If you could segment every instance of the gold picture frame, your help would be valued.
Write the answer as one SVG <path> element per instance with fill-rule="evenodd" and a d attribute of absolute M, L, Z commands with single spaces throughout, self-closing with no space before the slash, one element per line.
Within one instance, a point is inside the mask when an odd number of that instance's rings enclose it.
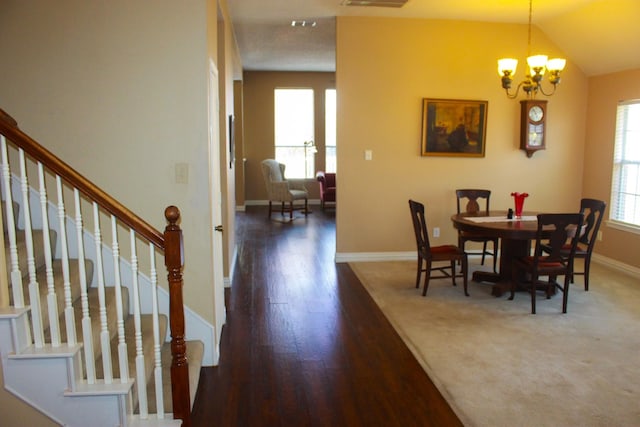
<path fill-rule="evenodd" d="M 471 157 L 484 157 L 485 155 L 488 101 L 473 100 L 433 99 L 423 98 L 421 150 L 421 156 L 448 156 Z"/>

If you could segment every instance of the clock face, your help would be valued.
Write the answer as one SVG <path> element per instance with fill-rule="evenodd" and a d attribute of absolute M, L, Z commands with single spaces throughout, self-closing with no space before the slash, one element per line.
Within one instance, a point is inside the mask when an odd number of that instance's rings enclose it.
<path fill-rule="evenodd" d="M 532 121 L 536 122 L 540 121 L 543 117 L 544 113 L 541 107 L 536 105 L 532 107 L 531 107 L 529 111 L 529 117 Z"/>

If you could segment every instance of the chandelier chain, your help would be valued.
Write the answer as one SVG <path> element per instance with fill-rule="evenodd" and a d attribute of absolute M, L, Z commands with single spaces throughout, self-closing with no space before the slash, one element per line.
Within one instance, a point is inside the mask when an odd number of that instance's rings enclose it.
<path fill-rule="evenodd" d="M 529 0 L 529 8 L 528 29 L 528 48 L 527 57 L 531 56 L 531 42 L 532 22 L 532 6 L 533 0 Z"/>

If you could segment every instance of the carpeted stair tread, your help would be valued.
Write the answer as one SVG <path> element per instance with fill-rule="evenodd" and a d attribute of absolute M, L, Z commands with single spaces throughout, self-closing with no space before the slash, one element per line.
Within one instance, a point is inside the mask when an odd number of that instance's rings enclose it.
<path fill-rule="evenodd" d="M 28 277 L 29 272 L 28 268 L 27 249 L 25 233 L 23 230 L 17 230 L 16 235 L 16 242 L 18 257 L 18 265 L 22 277 Z M 34 252 L 34 263 L 36 267 L 46 264 L 45 263 L 44 249 L 43 251 L 44 241 L 43 232 L 40 230 L 32 230 L 32 237 Z M 7 272 L 10 273 L 11 271 L 10 242 L 7 234 L 5 232 L 4 242 L 6 258 Z M 50 236 L 52 247 L 55 247 L 56 237 L 56 233 L 52 231 Z"/>
<path fill-rule="evenodd" d="M 154 366 L 154 358 L 153 319 L 152 314 L 145 314 L 140 316 L 140 320 L 142 339 L 142 348 L 145 364 L 145 377 L 148 384 L 152 375 Z M 124 323 L 125 341 L 127 344 L 128 366 L 128 374 L 129 378 L 136 379 L 136 370 L 135 323 L 134 316 L 129 314 Z M 121 378 L 118 356 L 118 337 L 116 332 L 111 342 L 111 359 L 113 378 Z M 159 318 L 159 334 L 161 341 L 165 337 L 168 323 L 166 316 L 162 315 Z M 133 388 L 133 406 L 136 407 L 138 403 L 137 382 Z M 102 375 L 102 356 L 96 360 L 96 370 Z"/>
<path fill-rule="evenodd" d="M 204 352 L 204 344 L 200 341 L 194 340 L 192 341 L 186 341 L 186 352 L 189 369 L 189 374 L 190 400 L 192 408 L 197 390 Z M 164 409 L 165 413 L 172 413 L 171 378 L 171 369 L 172 359 L 170 342 L 165 342 L 162 348 L 162 363 L 163 393 Z M 156 408 L 155 389 L 153 381 L 149 381 L 147 389 L 147 393 L 149 402 L 149 413 L 156 413 Z"/>
<path fill-rule="evenodd" d="M 64 283 L 62 271 L 62 260 L 54 260 L 52 263 L 55 293 L 56 293 L 57 308 L 59 316 L 64 317 L 65 299 Z M 38 285 L 40 296 L 40 302 L 43 313 L 47 313 L 48 307 L 47 301 L 48 289 L 48 284 L 46 274 L 46 265 L 40 265 L 36 271 L 36 278 Z M 69 280 L 71 292 L 71 300 L 74 305 L 80 303 L 80 296 L 81 292 L 80 288 L 79 269 L 70 267 L 69 276 Z M 90 283 L 93 272 L 93 263 L 90 261 L 85 261 L 86 277 L 87 282 Z M 28 279 L 26 279 L 24 289 L 25 304 L 29 304 Z M 43 326 L 45 330 L 49 328 L 49 322 L 48 315 L 43 318 Z M 77 261 L 73 259 L 73 264 L 77 267 Z"/>
<path fill-rule="evenodd" d="M 100 356 L 101 352 L 100 339 L 100 333 L 101 329 L 99 307 L 99 297 L 97 288 L 90 288 L 87 293 L 89 304 L 89 315 L 91 319 L 91 325 L 94 354 L 96 358 Z M 107 327 L 112 337 L 116 331 L 116 325 L 117 321 L 115 287 L 105 288 L 105 303 L 107 318 Z M 82 308 L 81 299 L 77 298 L 73 302 L 77 342 L 83 342 L 82 325 Z M 62 343 L 66 341 L 66 329 L 64 317 L 64 313 L 60 311 L 60 331 Z M 122 292 L 123 306 L 128 308 L 128 302 L 129 298 L 127 289 L 123 287 Z M 50 331 L 45 328 L 45 341 L 50 342 Z"/>
<path fill-rule="evenodd" d="M 156 413 L 154 367 L 153 319 L 151 314 L 142 314 L 141 319 L 142 342 L 149 413 Z M 46 274 L 46 266 L 43 248 L 44 237 L 42 230 L 33 230 L 34 262 L 43 316 L 44 336 L 45 343 L 51 342 L 47 309 L 48 284 Z M 94 287 L 87 290 L 96 374 L 97 379 L 103 379 L 102 351 L 100 343 L 101 326 L 100 321 L 98 288 Z M 114 381 L 119 378 L 116 296 L 114 287 L 105 287 L 105 301 L 107 326 L 110 336 L 111 363 Z M 133 316 L 129 314 L 129 293 L 127 287 L 122 287 L 122 305 L 125 317 L 124 325 L 127 347 L 129 378 L 136 379 L 135 321 Z M 71 286 L 71 297 L 75 321 L 77 342 L 82 343 L 82 309 L 78 259 L 69 259 L 69 282 Z M 189 365 L 189 377 L 191 404 L 193 405 L 198 384 L 205 346 L 199 341 L 187 341 L 186 345 L 187 357 Z M 64 313 L 65 301 L 64 283 L 62 271 L 62 261 L 54 259 L 52 264 L 54 284 L 58 311 L 61 342 L 67 342 L 67 333 Z M 169 342 L 162 342 L 161 352 L 164 408 L 165 413 L 172 413 L 171 382 L 171 347 Z M 16 237 L 19 265 L 22 281 L 25 304 L 29 306 L 29 277 L 25 235 L 24 230 L 16 230 Z M 163 341 L 167 335 L 168 321 L 166 315 L 159 315 L 159 336 Z M 90 286 L 94 272 L 94 267 L 91 261 L 85 260 L 86 282 Z M 11 266 L 8 237 L 5 232 L 5 252 L 7 256 L 7 271 L 11 273 Z M 134 409 L 138 412 L 137 384 L 133 387 L 132 402 Z M 56 245 L 56 233 L 52 229 L 50 239 L 53 253 Z M 84 362 L 83 369 L 87 370 Z"/>

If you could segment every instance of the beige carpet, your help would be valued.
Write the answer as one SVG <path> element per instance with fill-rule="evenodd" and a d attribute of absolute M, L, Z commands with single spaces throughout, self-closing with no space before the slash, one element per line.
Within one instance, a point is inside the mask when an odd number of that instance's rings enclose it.
<path fill-rule="evenodd" d="M 466 426 L 640 426 L 640 280 L 592 263 L 590 291 L 584 292 L 582 277 L 578 277 L 569 294 L 568 314 L 561 314 L 561 292 L 548 300 L 539 295 L 536 315 L 530 315 L 530 297 L 528 293 L 517 293 L 514 301 L 507 300 L 507 296 L 496 298 L 490 295 L 490 284 L 469 282 L 470 297 L 464 297 L 461 282 L 454 288 L 448 280 L 432 280 L 426 298 L 415 287 L 415 262 L 350 263 L 361 281 Z"/>

